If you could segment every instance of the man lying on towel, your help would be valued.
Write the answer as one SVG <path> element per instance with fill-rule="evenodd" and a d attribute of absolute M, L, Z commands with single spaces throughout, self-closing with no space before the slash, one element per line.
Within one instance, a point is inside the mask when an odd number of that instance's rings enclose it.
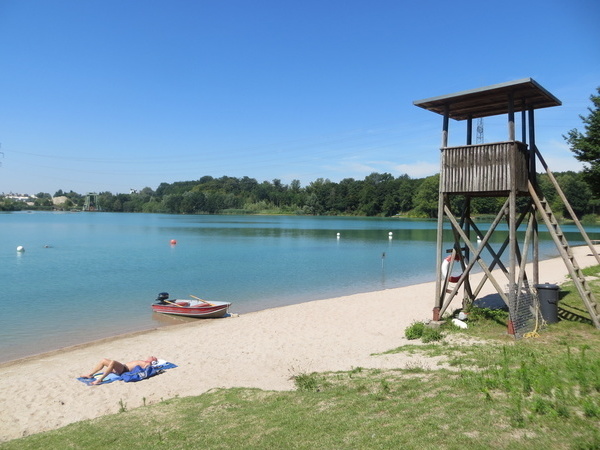
<path fill-rule="evenodd" d="M 157 361 L 157 357 L 151 356 L 144 360 L 138 360 L 129 362 L 125 364 L 119 362 L 115 360 L 103 359 L 96 365 L 91 373 L 87 375 L 84 375 L 80 378 L 93 378 L 96 373 L 106 367 L 106 370 L 102 373 L 102 375 L 90 384 L 96 385 L 100 384 L 111 372 L 119 376 L 126 372 L 129 372 L 139 365 L 143 370 Z"/>

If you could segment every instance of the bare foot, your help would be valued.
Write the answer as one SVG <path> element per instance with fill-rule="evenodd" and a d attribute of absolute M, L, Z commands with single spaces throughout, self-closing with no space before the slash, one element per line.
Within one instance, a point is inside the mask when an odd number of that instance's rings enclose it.
<path fill-rule="evenodd" d="M 98 385 L 102 383 L 102 381 L 98 380 L 93 381 L 91 384 L 94 385 Z"/>

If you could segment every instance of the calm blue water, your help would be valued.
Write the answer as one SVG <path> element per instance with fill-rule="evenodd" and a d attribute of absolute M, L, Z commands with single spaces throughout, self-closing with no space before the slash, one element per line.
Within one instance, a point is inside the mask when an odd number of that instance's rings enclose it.
<path fill-rule="evenodd" d="M 349 218 L 274 216 L 194 216 L 139 214 L 81 213 L 0 213 L 0 280 L 3 292 L 1 300 L 3 325 L 0 329 L 0 362 L 112 335 L 190 320 L 171 318 L 151 313 L 150 305 L 159 292 L 167 291 L 174 298 L 194 295 L 209 300 L 231 301 L 233 313 L 242 313 L 305 301 L 402 286 L 434 280 L 435 260 L 436 222 L 374 218 Z M 542 258 L 556 256 L 557 252 L 546 234 L 542 232 Z M 575 228 L 563 227 L 571 244 L 578 244 L 579 235 L 568 235 Z M 591 239 L 600 239 L 600 227 L 588 229 Z M 24 246 L 25 253 L 17 253 L 16 246 Z"/>

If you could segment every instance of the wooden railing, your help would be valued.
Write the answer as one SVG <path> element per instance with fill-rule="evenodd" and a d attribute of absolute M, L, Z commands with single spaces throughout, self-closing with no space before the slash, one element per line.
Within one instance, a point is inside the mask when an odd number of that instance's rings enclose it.
<path fill-rule="evenodd" d="M 516 141 L 442 148 L 441 191 L 447 193 L 494 193 L 498 194 L 507 193 L 514 189 L 518 192 L 528 192 L 529 164 L 529 153 L 526 144 Z"/>

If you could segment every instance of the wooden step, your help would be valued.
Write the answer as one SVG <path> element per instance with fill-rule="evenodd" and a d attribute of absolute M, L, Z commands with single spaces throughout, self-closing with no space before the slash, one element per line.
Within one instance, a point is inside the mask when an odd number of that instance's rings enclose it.
<path fill-rule="evenodd" d="M 594 296 L 581 270 L 576 261 L 570 246 L 559 225 L 558 221 L 545 197 L 540 197 L 530 182 L 529 187 L 529 191 L 537 206 L 541 206 L 544 213 L 542 217 L 550 233 L 558 244 L 558 248 L 562 247 L 565 251 L 562 255 L 565 263 L 569 269 L 574 275 L 573 282 L 576 286 L 589 313 L 596 328 L 600 328 L 600 311 L 598 311 L 599 305 Z M 557 190 L 561 191 L 558 185 L 553 181 Z"/>

